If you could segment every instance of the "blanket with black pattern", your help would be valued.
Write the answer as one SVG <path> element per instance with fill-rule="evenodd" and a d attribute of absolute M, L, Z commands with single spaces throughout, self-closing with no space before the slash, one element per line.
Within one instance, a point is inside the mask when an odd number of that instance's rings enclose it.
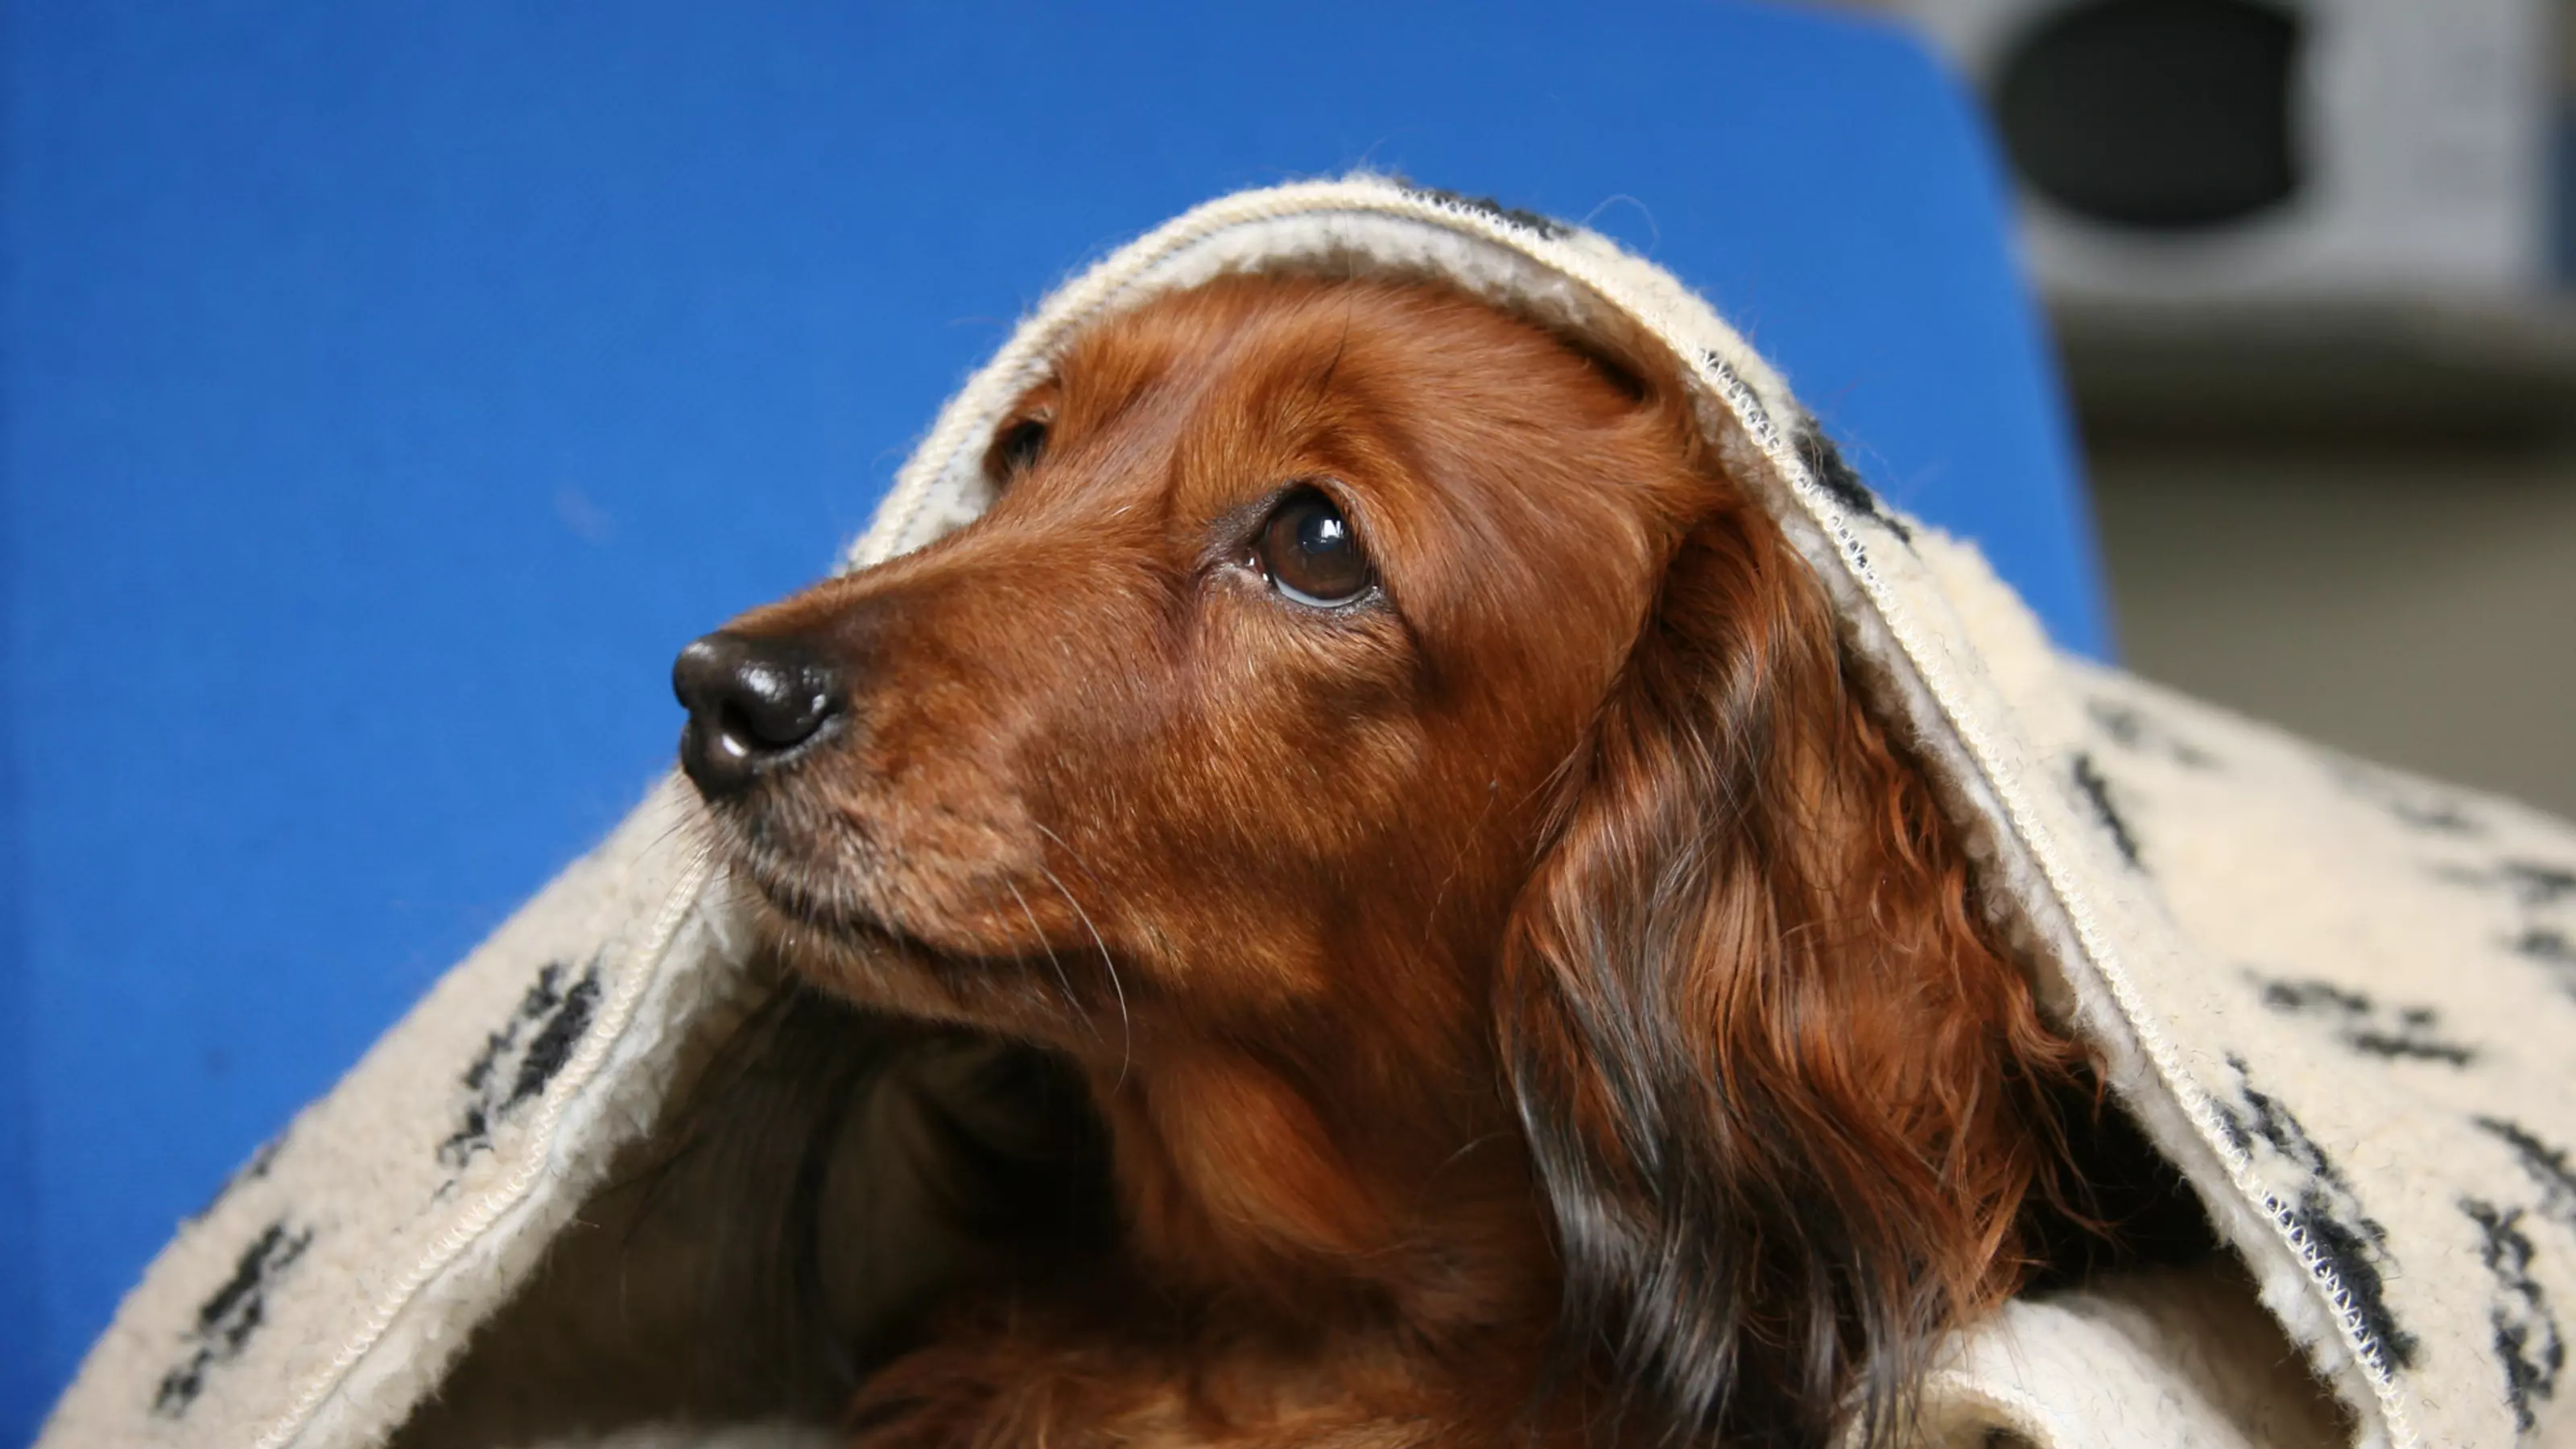
<path fill-rule="evenodd" d="M 2207 1273 L 2130 1278 L 2018 1303 L 1954 1346 L 1927 1391 L 1927 1441 L 2092 1446 L 2576 1442 L 2563 1315 L 2576 1290 L 2576 828 L 2510 804 L 2383 771 L 2057 653 L 1970 548 L 1883 508 L 1746 343 L 1665 272 L 1580 229 L 1367 176 L 1243 193 L 1195 210 L 1094 265 L 1041 306 L 943 412 L 849 561 L 884 559 L 971 518 L 985 501 L 977 440 L 1085 320 L 1235 267 L 1317 264 L 1436 273 L 1562 329 L 1624 313 L 1656 333 L 1692 368 L 1706 426 L 1828 584 L 1880 710 L 1918 745 L 1979 865 L 1994 915 L 2057 1011 L 2100 1050 L 2120 1098 L 2196 1187 L 2239 1262 Z M 606 1442 L 798 1443 L 815 1433 L 759 1404 L 674 1406 L 638 1364 L 708 1326 L 657 1321 L 650 1271 L 597 1267 L 618 1171 L 649 1146 L 671 1092 L 743 1008 L 747 965 L 715 875 L 691 844 L 689 792 L 665 781 L 622 827 L 463 963 L 169 1245 L 98 1344 L 46 1430 L 49 1446 Z"/>

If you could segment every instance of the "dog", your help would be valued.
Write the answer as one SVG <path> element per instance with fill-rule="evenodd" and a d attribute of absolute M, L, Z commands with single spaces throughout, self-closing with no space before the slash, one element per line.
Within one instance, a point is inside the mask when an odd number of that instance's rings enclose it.
<path fill-rule="evenodd" d="M 1272 272 L 1222 276 L 1090 325 L 989 438 L 990 511 L 937 543 L 749 613 L 681 654 L 682 760 L 765 953 L 839 1023 L 797 1050 L 843 1092 L 912 1090 L 917 1215 L 944 1233 L 938 1271 L 889 1262 L 913 1286 L 852 1359 L 847 1434 L 864 1445 L 1817 1445 L 1894 1439 L 1935 1342 L 2045 1272 L 2088 1271 L 2118 1183 L 2163 1203 L 2182 1189 L 2101 1144 L 2126 1141 L 2083 1049 L 2042 1016 L 1916 763 L 1865 706 L 1819 582 L 1701 433 L 1677 363 L 1643 335 L 1567 337 L 1437 281 Z M 804 1253 L 839 1233 L 805 1170 Z"/>

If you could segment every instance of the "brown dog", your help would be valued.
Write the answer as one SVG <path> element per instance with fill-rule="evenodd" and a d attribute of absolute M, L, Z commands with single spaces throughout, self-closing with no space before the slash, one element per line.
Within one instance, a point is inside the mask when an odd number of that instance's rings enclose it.
<path fill-rule="evenodd" d="M 957 1285 L 860 1388 L 852 1431 L 867 1445 L 1827 1443 L 1848 1424 L 1891 1432 L 1931 1339 L 2012 1291 L 2032 1261 L 2027 1208 L 2059 1188 L 2063 1106 L 2088 1074 L 1979 921 L 1965 865 L 1916 769 L 1854 697 L 1821 587 L 1702 440 L 1672 361 L 1649 346 L 1576 345 L 1438 284 L 1229 276 L 1093 326 L 996 432 L 987 462 L 1000 499 L 983 519 L 930 547 L 750 614 L 682 655 L 683 757 L 770 947 L 801 977 L 872 1011 L 1036 1049 L 1080 1090 L 1113 1204 L 1103 1231 Z"/>

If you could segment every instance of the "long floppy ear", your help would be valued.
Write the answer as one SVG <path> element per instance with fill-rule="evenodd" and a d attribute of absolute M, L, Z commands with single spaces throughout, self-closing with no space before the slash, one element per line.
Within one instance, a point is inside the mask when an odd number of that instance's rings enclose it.
<path fill-rule="evenodd" d="M 1567 1367 L 1610 1394 L 1620 1442 L 1826 1445 L 1851 1421 L 1867 1445 L 1897 1432 L 1932 1336 L 2013 1286 L 2015 1215 L 2050 1160 L 2043 1094 L 2076 1070 L 2076 1052 L 2040 1023 L 2027 986 L 1974 919 L 1964 864 L 1921 777 L 1853 697 L 1821 590 L 1771 521 L 1732 488 L 1685 533 L 1642 633 L 1563 784 L 1554 834 L 1515 912 L 1495 1001 L 1503 1061 L 1553 1218 L 1564 1281 L 1560 1341 Z"/>

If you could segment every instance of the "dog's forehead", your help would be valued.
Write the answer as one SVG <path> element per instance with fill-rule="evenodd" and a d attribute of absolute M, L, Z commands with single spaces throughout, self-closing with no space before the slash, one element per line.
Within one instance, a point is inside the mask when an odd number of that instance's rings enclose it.
<path fill-rule="evenodd" d="M 1445 409 L 1513 407 L 1553 369 L 1560 377 L 1581 367 L 1557 339 L 1484 301 L 1429 284 L 1287 276 L 1237 276 L 1156 297 L 1084 328 L 1059 352 L 1045 382 L 1023 399 L 1045 396 L 1061 433 L 1076 435 L 1109 424 L 1156 420 L 1226 433 L 1236 442 L 1258 442 L 1340 428 L 1401 427 L 1427 404 Z"/>
<path fill-rule="evenodd" d="M 1513 430 L 1561 410 L 1565 423 L 1588 427 L 1633 405 L 1556 336 L 1485 301 L 1435 284 L 1267 275 L 1230 277 L 1156 297 L 1081 329 L 1007 417 L 1047 415 L 1055 426 L 1053 449 L 1066 464 L 1031 491 L 1099 498 L 1102 487 L 1153 490 L 1183 529 L 1263 497 L 1304 474 L 1335 478 L 1364 509 L 1363 531 L 1398 549 L 1457 509 L 1522 511 L 1510 482 L 1518 471 L 1497 455 Z M 1583 515 L 1609 501 L 1581 493 L 1547 499 L 1555 510 Z"/>
<path fill-rule="evenodd" d="M 1059 355 L 1050 380 L 1064 391 L 1068 407 L 1083 415 L 1116 415 L 1150 392 L 1203 391 L 1220 380 L 1252 385 L 1275 378 L 1314 375 L 1347 333 L 1349 307 L 1337 338 L 1310 288 L 1299 286 L 1254 286 L 1235 278 L 1232 285 L 1211 285 L 1149 299 L 1131 310 L 1103 319 L 1077 333 Z"/>
<path fill-rule="evenodd" d="M 1162 298 L 1089 327 L 1071 341 L 1042 380 L 1024 390 L 1004 421 L 1041 416 L 1052 424 L 1050 452 L 1076 465 L 1050 479 L 1094 489 L 1113 478 L 1135 486 L 1176 486 L 1200 502 L 1230 507 L 1241 488 L 1265 486 L 1250 474 L 1289 465 L 1322 466 L 1331 459 L 1299 456 L 1349 430 L 1351 409 L 1335 406 L 1338 363 L 1345 351 L 1373 351 L 1367 317 L 1325 315 L 1307 289 L 1204 289 Z"/>

